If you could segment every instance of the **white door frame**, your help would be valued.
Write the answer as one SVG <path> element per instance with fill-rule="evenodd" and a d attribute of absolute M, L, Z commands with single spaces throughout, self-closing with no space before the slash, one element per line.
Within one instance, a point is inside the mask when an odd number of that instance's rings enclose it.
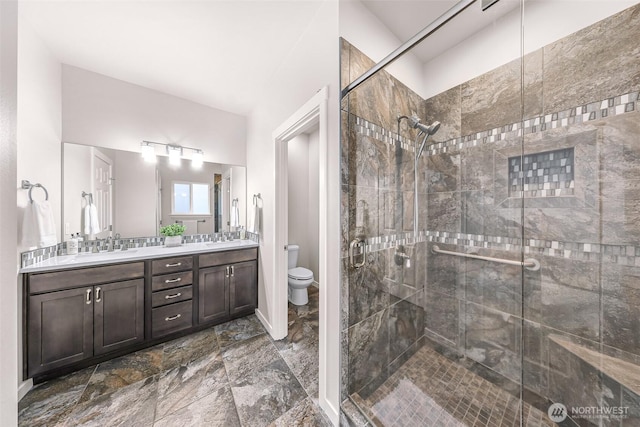
<path fill-rule="evenodd" d="M 274 289 L 271 303 L 274 308 L 272 322 L 272 335 L 275 340 L 287 337 L 288 319 L 288 303 L 287 282 L 288 258 L 286 248 L 288 241 L 288 173 L 287 142 L 297 136 L 317 127 L 319 133 L 319 278 L 325 283 L 320 283 L 319 326 L 319 405 L 331 412 L 330 418 L 337 418 L 337 410 L 328 398 L 327 379 L 332 373 L 328 373 L 329 359 L 333 356 L 328 354 L 327 301 L 327 280 L 331 277 L 328 266 L 328 236 L 329 178 L 328 173 L 329 163 L 328 150 L 329 146 L 328 135 L 328 87 L 324 87 L 274 131 L 276 180 L 275 197 L 275 250 Z"/>

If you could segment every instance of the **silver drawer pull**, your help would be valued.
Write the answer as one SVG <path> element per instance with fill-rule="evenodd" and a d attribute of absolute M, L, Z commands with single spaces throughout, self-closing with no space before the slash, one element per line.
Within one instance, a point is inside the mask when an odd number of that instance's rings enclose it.
<path fill-rule="evenodd" d="M 96 299 L 95 301 L 96 303 L 101 302 L 101 289 L 102 288 L 98 287 L 95 289 L 96 293 Z"/>
<path fill-rule="evenodd" d="M 180 282 L 181 280 L 181 278 L 178 278 L 174 279 L 167 279 L 166 278 L 165 283 L 171 283 Z"/>
<path fill-rule="evenodd" d="M 178 294 L 168 295 L 167 296 L 166 294 L 165 299 L 171 299 L 179 297 L 183 294 L 179 293 L 176 293 Z"/>
<path fill-rule="evenodd" d="M 181 317 L 181 314 L 178 314 L 173 316 L 167 317 L 166 316 L 165 321 L 172 321 L 177 319 Z"/>
<path fill-rule="evenodd" d="M 172 264 L 166 264 L 165 267 L 177 267 L 182 265 L 182 263 L 180 262 Z"/>
<path fill-rule="evenodd" d="M 87 289 L 86 292 L 86 304 L 90 304 L 92 303 L 91 296 L 92 291 L 91 289 Z"/>

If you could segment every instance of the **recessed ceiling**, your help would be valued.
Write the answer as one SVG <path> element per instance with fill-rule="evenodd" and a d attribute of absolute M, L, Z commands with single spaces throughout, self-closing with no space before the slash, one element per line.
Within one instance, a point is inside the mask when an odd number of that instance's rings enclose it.
<path fill-rule="evenodd" d="M 194 1 L 64 1 L 21 1 L 19 5 L 21 14 L 61 62 L 238 114 L 246 114 L 253 108 L 271 78 L 286 60 L 288 54 L 312 20 L 320 5 L 320 1 L 220 0 Z"/>
<path fill-rule="evenodd" d="M 489 25 L 519 6 L 521 0 L 501 0 L 485 11 L 481 11 L 481 1 L 477 0 L 469 6 L 461 13 L 422 42 L 414 47 L 411 51 L 422 63 L 426 63 Z M 361 0 L 364 5 L 403 43 L 425 28 L 444 13 L 457 4 L 459 0 Z"/>

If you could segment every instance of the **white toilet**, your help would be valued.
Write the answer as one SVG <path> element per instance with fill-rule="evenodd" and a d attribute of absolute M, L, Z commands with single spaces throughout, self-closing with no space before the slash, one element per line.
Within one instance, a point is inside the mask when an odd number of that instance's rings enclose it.
<path fill-rule="evenodd" d="M 307 289 L 310 284 L 313 283 L 313 272 L 305 268 L 296 266 L 298 258 L 299 246 L 297 245 L 288 245 L 288 298 L 291 303 L 295 305 L 306 305 L 308 302 L 308 294 Z"/>

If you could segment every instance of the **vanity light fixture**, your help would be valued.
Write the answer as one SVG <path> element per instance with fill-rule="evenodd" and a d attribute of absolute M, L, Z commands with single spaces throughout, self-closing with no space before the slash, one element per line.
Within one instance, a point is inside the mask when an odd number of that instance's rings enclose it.
<path fill-rule="evenodd" d="M 145 161 L 154 163 L 157 162 L 155 145 L 165 147 L 166 154 L 169 158 L 169 163 L 175 166 L 179 166 L 186 150 L 192 151 L 191 158 L 192 167 L 197 169 L 202 167 L 204 158 L 203 159 L 204 152 L 200 149 L 188 147 L 184 147 L 176 144 L 169 144 L 150 141 L 141 141 L 141 155 Z"/>

